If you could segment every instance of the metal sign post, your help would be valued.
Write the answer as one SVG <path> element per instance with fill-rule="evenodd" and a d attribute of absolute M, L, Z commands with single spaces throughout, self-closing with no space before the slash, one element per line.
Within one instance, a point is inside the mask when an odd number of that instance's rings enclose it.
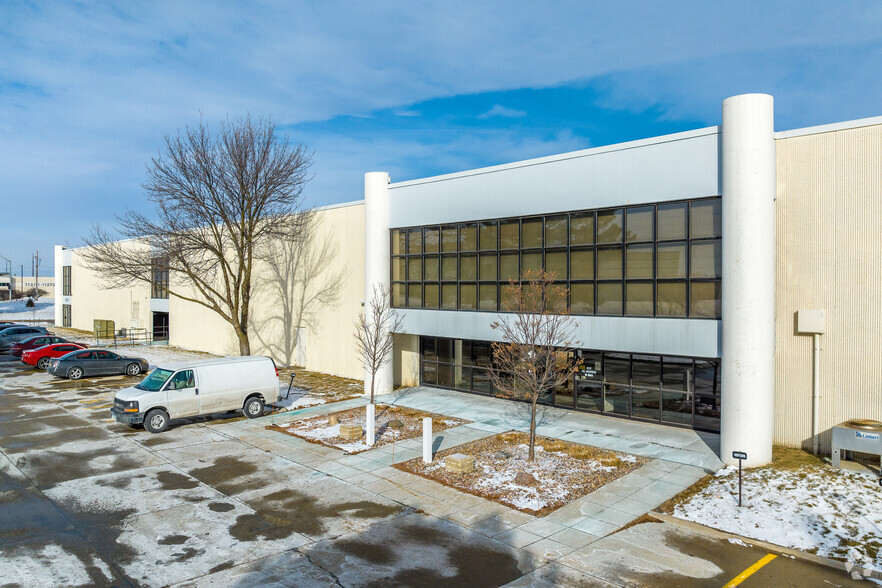
<path fill-rule="evenodd" d="M 747 458 L 747 454 L 744 452 L 733 451 L 732 457 L 739 460 L 739 467 L 738 471 L 739 477 L 739 499 L 738 506 L 742 508 L 742 460 Z"/>

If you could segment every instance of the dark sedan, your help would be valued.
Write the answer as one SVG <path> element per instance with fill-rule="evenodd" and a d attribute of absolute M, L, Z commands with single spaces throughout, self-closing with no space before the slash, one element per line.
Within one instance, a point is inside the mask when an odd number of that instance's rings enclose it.
<path fill-rule="evenodd" d="M 47 369 L 48 373 L 55 376 L 68 378 L 74 381 L 85 376 L 108 375 L 117 375 L 124 374 L 135 376 L 148 371 L 148 364 L 145 359 L 133 357 L 124 357 L 106 350 L 83 350 L 69 353 L 57 359 L 52 360 Z"/>
<path fill-rule="evenodd" d="M 21 357 L 24 352 L 48 345 L 60 343 L 73 343 L 84 347 L 88 347 L 88 345 L 72 342 L 65 338 L 55 335 L 37 335 L 13 344 L 10 348 L 10 354 L 17 357 Z"/>

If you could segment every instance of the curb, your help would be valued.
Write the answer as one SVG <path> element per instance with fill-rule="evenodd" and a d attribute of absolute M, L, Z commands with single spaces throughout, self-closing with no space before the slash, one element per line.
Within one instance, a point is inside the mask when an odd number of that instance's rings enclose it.
<path fill-rule="evenodd" d="M 845 562 L 829 558 L 751 538 L 723 531 L 697 523 L 654 511 L 649 511 L 648 515 L 664 522 L 722 539 L 737 539 L 748 545 L 766 550 L 770 552 L 845 572 L 853 576 L 857 574 L 864 578 L 871 578 L 877 580 L 882 580 L 882 572 L 858 566 L 850 562 Z"/>

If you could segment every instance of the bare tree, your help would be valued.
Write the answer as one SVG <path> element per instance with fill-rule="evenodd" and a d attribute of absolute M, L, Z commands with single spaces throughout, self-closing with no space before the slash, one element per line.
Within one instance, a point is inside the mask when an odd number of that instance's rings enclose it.
<path fill-rule="evenodd" d="M 268 290 L 261 293 L 263 302 L 274 311 L 266 319 L 255 325 L 254 336 L 275 357 L 287 365 L 293 365 L 296 347 L 303 344 L 300 329 L 316 330 L 319 309 L 333 308 L 338 304 L 342 288 L 349 276 L 348 267 L 332 270 L 338 251 L 338 245 L 331 230 L 323 235 L 319 232 L 320 218 L 313 210 L 301 213 L 301 238 L 297 240 L 277 241 L 268 246 L 264 256 L 269 266 L 271 278 Z M 261 333 L 275 332 L 276 325 L 281 331 L 281 336 L 267 337 Z"/>
<path fill-rule="evenodd" d="M 391 307 L 391 298 L 389 289 L 375 285 L 370 300 L 366 301 L 366 307 L 360 313 L 355 325 L 356 349 L 370 375 L 370 403 L 374 404 L 375 386 L 375 376 L 382 366 L 391 360 L 393 350 L 395 334 L 403 332 L 403 320 Z"/>
<path fill-rule="evenodd" d="M 507 297 L 503 304 L 512 314 L 501 315 L 491 326 L 500 333 L 502 341 L 493 343 L 493 360 L 490 375 L 493 385 L 507 397 L 530 401 L 531 413 L 528 460 L 533 462 L 536 433 L 536 409 L 540 397 L 567 382 L 578 368 L 574 361 L 568 358 L 566 349 L 576 345 L 575 336 L 576 323 L 567 307 L 567 291 L 565 287 L 554 283 L 554 275 L 541 271 L 529 271 L 521 282 L 510 281 Z"/>
<path fill-rule="evenodd" d="M 301 224 L 302 189 L 311 178 L 308 174 L 312 156 L 302 144 L 290 144 L 287 139 L 277 137 L 274 124 L 266 119 L 255 121 L 246 117 L 221 124 L 215 135 L 202 123 L 166 138 L 164 150 L 148 164 L 145 190 L 154 210 L 150 215 L 130 210 L 117 218 L 117 233 L 124 238 L 138 240 L 143 246 L 133 247 L 119 241 L 107 228 L 96 226 L 85 240 L 84 258 L 87 264 L 102 277 L 106 288 L 126 287 L 136 283 L 153 284 L 152 260 L 161 259 L 168 267 L 170 278 L 167 288 L 170 295 L 202 305 L 215 312 L 231 325 L 238 339 L 240 355 L 250 355 L 249 322 L 252 298 L 252 273 L 255 262 L 274 240 L 298 241 L 302 237 Z"/>

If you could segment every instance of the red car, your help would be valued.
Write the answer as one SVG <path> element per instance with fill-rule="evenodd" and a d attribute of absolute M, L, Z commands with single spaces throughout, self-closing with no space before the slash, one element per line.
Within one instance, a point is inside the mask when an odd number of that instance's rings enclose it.
<path fill-rule="evenodd" d="M 59 343 L 47 345 L 38 348 L 25 351 L 22 355 L 21 361 L 28 365 L 37 367 L 38 369 L 45 370 L 49 365 L 50 360 L 54 358 L 58 358 L 70 352 L 86 348 L 83 345 L 69 342 Z"/>
<path fill-rule="evenodd" d="M 72 343 L 83 347 L 87 347 L 87 345 L 70 341 L 67 339 L 56 335 L 48 334 L 43 334 L 30 337 L 14 344 L 10 348 L 10 353 L 16 357 L 21 357 L 24 351 L 35 349 L 51 344 L 62 343 Z"/>

